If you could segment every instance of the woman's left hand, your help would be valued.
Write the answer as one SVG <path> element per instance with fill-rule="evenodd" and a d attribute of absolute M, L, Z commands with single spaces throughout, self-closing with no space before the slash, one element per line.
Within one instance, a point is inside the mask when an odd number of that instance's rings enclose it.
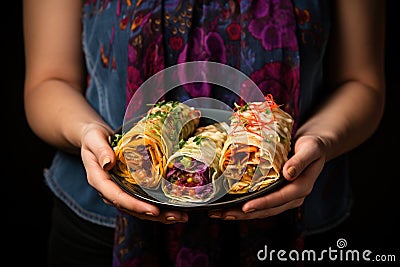
<path fill-rule="evenodd" d="M 297 139 L 294 148 L 294 154 L 285 164 L 283 168 L 283 177 L 289 182 L 276 191 L 261 197 L 248 201 L 240 207 L 223 210 L 212 210 L 208 213 L 211 218 L 220 218 L 226 220 L 242 220 L 264 218 L 276 215 L 288 210 L 301 206 L 306 198 L 311 192 L 314 184 L 318 176 L 322 170 L 326 159 L 325 152 L 325 145 L 322 139 L 316 136 L 302 136 Z"/>

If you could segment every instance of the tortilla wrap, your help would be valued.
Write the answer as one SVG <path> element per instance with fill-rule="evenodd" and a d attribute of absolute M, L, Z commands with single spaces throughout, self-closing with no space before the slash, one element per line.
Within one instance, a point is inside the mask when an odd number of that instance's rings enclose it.
<path fill-rule="evenodd" d="M 257 191 L 277 181 L 280 177 L 281 170 L 288 157 L 291 147 L 291 139 L 294 120 L 290 115 L 279 107 L 273 100 L 271 95 L 268 95 L 265 102 L 254 102 L 241 106 L 236 106 L 230 124 L 230 130 L 223 148 L 219 166 L 226 180 L 225 186 L 230 194 L 242 194 Z"/>
<path fill-rule="evenodd" d="M 163 101 L 154 105 L 148 112 L 146 116 L 133 125 L 120 139 L 114 149 L 117 158 L 117 162 L 113 169 L 114 174 L 124 178 L 128 182 L 135 184 L 148 189 L 158 189 L 161 179 L 165 174 L 167 160 L 174 151 L 178 149 L 179 140 L 188 138 L 192 134 L 199 124 L 201 111 L 179 102 L 173 101 L 167 102 Z"/>
<path fill-rule="evenodd" d="M 167 161 L 167 169 L 165 178 L 162 183 L 162 189 L 165 195 L 170 198 L 182 202 L 204 203 L 212 199 L 217 193 L 221 185 L 215 182 L 221 174 L 219 167 L 219 161 L 222 149 L 227 136 L 226 130 L 229 126 L 225 123 L 217 123 L 197 128 L 193 136 L 186 140 L 182 140 L 180 144 L 180 149 L 173 154 Z"/>

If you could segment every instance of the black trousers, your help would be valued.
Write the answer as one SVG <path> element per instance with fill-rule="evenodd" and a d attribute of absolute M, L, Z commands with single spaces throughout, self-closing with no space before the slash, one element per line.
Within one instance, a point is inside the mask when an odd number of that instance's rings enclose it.
<path fill-rule="evenodd" d="M 83 266 L 88 267 L 93 266 L 100 267 L 105 266 L 109 267 L 112 266 L 113 241 L 114 235 L 114 229 L 91 223 L 79 217 L 62 202 L 58 199 L 54 197 L 54 202 L 51 220 L 51 228 L 48 243 L 48 267 L 59 266 L 73 267 L 76 266 Z"/>

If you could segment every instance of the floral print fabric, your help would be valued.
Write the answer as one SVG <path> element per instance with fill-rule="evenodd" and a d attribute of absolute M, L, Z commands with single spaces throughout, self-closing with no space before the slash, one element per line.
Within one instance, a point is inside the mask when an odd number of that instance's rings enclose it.
<path fill-rule="evenodd" d="M 299 54 L 296 33 L 295 11 L 291 1 L 263 0 L 252 1 L 248 0 L 221 0 L 217 1 L 179 0 L 152 0 L 132 2 L 130 11 L 128 15 L 132 21 L 130 40 L 128 48 L 129 54 L 129 61 L 127 91 L 128 99 L 134 94 L 142 82 L 152 75 L 168 66 L 191 61 L 211 61 L 226 64 L 236 68 L 251 78 L 264 94 L 271 93 L 277 102 L 285 104 L 285 109 L 294 117 L 298 114 L 299 80 Z M 221 100 L 230 106 L 239 99 L 232 98 L 232 93 L 226 90 L 213 90 L 212 85 L 205 83 L 200 84 L 187 84 L 174 96 L 180 100 L 196 97 L 211 97 Z M 163 91 L 157 94 L 163 96 Z"/>
<path fill-rule="evenodd" d="M 126 72 L 126 104 L 137 93 L 140 85 L 153 75 L 167 67 L 180 63 L 192 61 L 210 61 L 222 63 L 236 68 L 251 78 L 265 95 L 272 94 L 277 103 L 284 104 L 283 108 L 293 116 L 297 124 L 300 113 L 300 54 L 299 41 L 303 47 L 308 46 L 303 52 L 312 51 L 313 59 L 307 62 L 307 66 L 312 66 L 313 60 L 317 61 L 320 55 L 325 41 L 324 30 L 318 23 L 319 17 L 319 3 L 324 1 L 253 0 L 86 0 L 84 12 L 89 20 L 112 6 L 116 10 L 115 17 L 111 18 L 113 29 L 104 29 L 107 37 L 102 36 L 98 57 L 102 67 L 111 71 Z M 215 266 L 226 265 L 254 266 L 266 264 L 257 260 L 257 252 L 267 246 L 272 249 L 301 248 L 302 237 L 301 211 L 296 209 L 268 219 L 244 221 L 224 221 L 208 218 L 206 213 L 198 212 L 189 214 L 190 221 L 185 224 L 166 225 L 148 221 L 143 221 L 119 211 L 117 215 L 114 250 L 114 267 L 131 266 Z M 181 101 L 201 96 L 216 98 L 232 106 L 238 99 L 229 91 L 205 83 L 183 85 L 171 97 Z M 127 64 L 123 64 L 113 56 L 120 48 L 127 49 Z M 122 43 L 116 37 L 115 31 L 123 32 L 129 35 L 127 43 Z M 160 96 L 165 93 L 159 89 L 151 94 Z M 312 94 L 308 92 L 301 98 L 305 99 Z M 302 81 L 302 91 L 304 86 L 309 81 Z M 311 20 L 317 17 L 317 23 Z"/>
<path fill-rule="evenodd" d="M 156 73 L 169 66 L 190 61 L 211 61 L 226 64 L 238 69 L 251 78 L 265 95 L 270 93 L 278 103 L 284 103 L 284 108 L 295 118 L 299 111 L 298 102 L 300 86 L 299 81 L 299 52 L 296 33 L 295 9 L 291 1 L 265 0 L 225 0 L 211 1 L 155 0 L 127 2 L 126 20 L 131 22 L 128 49 L 128 65 L 127 102 L 135 94 L 142 83 Z M 255 254 L 267 244 L 276 248 L 293 247 L 301 239 L 297 209 L 286 214 L 267 219 L 237 222 L 224 221 L 208 218 L 206 213 L 194 213 L 189 215 L 190 221 L 185 224 L 164 225 L 157 223 L 141 220 L 120 212 L 117 217 L 114 253 L 114 267 L 125 266 L 216 266 L 234 264 L 240 262 L 241 266 L 256 266 L 261 263 Z M 231 106 L 239 100 L 230 92 L 206 83 L 199 84 L 186 84 L 176 91 L 173 97 L 181 101 L 200 96 L 218 99 Z M 152 94 L 161 96 L 165 92 L 157 91 Z"/>

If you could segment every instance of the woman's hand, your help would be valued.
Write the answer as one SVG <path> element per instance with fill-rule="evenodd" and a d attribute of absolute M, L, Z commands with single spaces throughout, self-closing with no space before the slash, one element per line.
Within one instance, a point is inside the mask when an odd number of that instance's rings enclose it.
<path fill-rule="evenodd" d="M 86 170 L 88 183 L 99 192 L 99 198 L 101 197 L 106 204 L 111 205 L 135 217 L 146 220 L 157 221 L 168 224 L 179 222 L 186 222 L 188 218 L 187 214 L 179 211 L 161 210 L 157 207 L 148 203 L 139 200 L 125 193 L 116 183 L 112 181 L 109 172 L 116 163 L 116 157 L 113 150 L 108 142 L 108 138 L 112 132 L 107 126 L 98 124 L 92 124 L 85 127 L 82 135 L 81 144 L 81 155 Z"/>
<path fill-rule="evenodd" d="M 326 146 L 323 140 L 315 136 L 302 136 L 296 140 L 294 148 L 294 154 L 286 163 L 283 168 L 283 176 L 290 182 L 276 191 L 266 195 L 247 202 L 240 208 L 223 210 L 213 210 L 209 212 L 209 216 L 213 218 L 219 218 L 227 220 L 239 220 L 263 218 L 279 214 L 287 210 L 301 206 L 306 198 L 311 192 L 314 184 L 323 167 L 326 160 L 325 151 Z"/>

